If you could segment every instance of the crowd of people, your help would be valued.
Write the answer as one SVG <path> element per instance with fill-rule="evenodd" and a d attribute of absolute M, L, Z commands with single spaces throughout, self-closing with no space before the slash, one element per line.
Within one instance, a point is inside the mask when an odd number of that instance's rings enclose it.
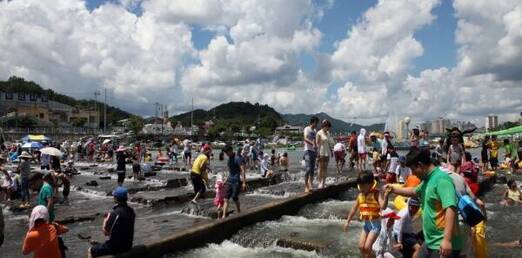
<path fill-rule="evenodd" d="M 337 174 L 342 174 L 346 167 L 359 173 L 357 179 L 359 194 L 354 205 L 347 215 L 347 220 L 344 228 L 347 232 L 357 213 L 363 225 L 359 243 L 360 254 L 364 257 L 393 257 L 399 253 L 404 257 L 485 257 L 479 255 L 486 253 L 484 242 L 486 211 L 480 196 L 478 177 L 481 172 L 506 168 L 512 173 L 521 169 L 522 142 L 517 150 L 507 138 L 501 144 L 495 136 L 485 138 L 482 144 L 480 165 L 465 148 L 462 141 L 463 132 L 453 129 L 448 132 L 448 137 L 432 151 L 429 146 L 428 132 L 413 129 L 409 138 L 410 149 L 407 155 L 401 156 L 395 147 L 390 132 L 368 134 L 364 128 L 357 132 L 353 131 L 348 139 L 333 139 L 331 131 L 332 124 L 327 120 L 321 121 L 313 116 L 303 132 L 304 151 L 302 165 L 304 172 L 304 192 L 309 193 L 314 192 L 314 180 L 318 189 L 325 188 L 330 159 L 334 159 Z M 113 194 L 115 205 L 106 215 L 103 222 L 103 234 L 109 238 L 105 243 L 95 244 L 88 251 L 89 258 L 125 252 L 132 247 L 136 214 L 127 203 L 128 191 L 124 186 L 127 164 L 131 164 L 133 180 L 143 180 L 142 173 L 147 163 L 162 164 L 180 164 L 187 168 L 195 195 L 191 201 L 196 205 L 210 187 L 209 175 L 215 175 L 215 196 L 213 202 L 218 211 L 218 220 L 229 216 L 230 200 L 234 201 L 236 214 L 241 212 L 240 193 L 248 190 L 246 172 L 255 171 L 264 177 L 269 177 L 278 171 L 288 171 L 290 164 L 288 152 L 277 153 L 273 148 L 267 154 L 261 141 L 246 141 L 241 145 L 226 144 L 219 154 L 219 160 L 226 163 L 226 172 L 214 173 L 211 162 L 214 158 L 212 147 L 208 142 L 197 147 L 188 139 L 181 141 L 175 139 L 170 143 L 156 148 L 156 158 L 152 159 L 152 145 L 139 142 L 126 146 L 110 141 L 99 143 L 91 139 L 82 142 L 43 146 L 59 149 L 61 156 L 51 155 L 35 150 L 31 152 L 22 149 L 20 145 L 3 146 L 0 155 L 0 172 L 2 179 L 0 199 L 5 202 L 15 199 L 21 199 L 20 209 L 34 207 L 29 218 L 29 228 L 23 244 L 22 254 L 34 253 L 34 257 L 65 257 L 65 247 L 60 236 L 68 232 L 68 228 L 56 222 L 55 205 L 60 202 L 66 202 L 70 189 L 70 179 L 76 172 L 74 162 L 81 161 L 114 163 L 117 180 Z M 484 217 L 478 223 L 471 225 L 459 221 L 461 196 L 467 196 Z M 522 203 L 522 194 L 514 180 L 509 180 L 502 204 L 509 205 Z M 8 171 L 3 165 L 18 160 L 15 171 Z M 32 173 L 32 165 L 39 165 L 42 173 Z M 39 191 L 36 200 L 31 200 L 31 190 Z M 499 165 L 500 148 L 504 149 L 503 162 Z M 3 233 L 3 218 L 0 219 L 0 233 Z M 391 196 L 395 196 L 392 206 L 388 205 Z M 59 188 L 63 188 L 60 200 L 58 193 Z M 4 235 L 0 234 L 0 245 Z"/>
<path fill-rule="evenodd" d="M 385 131 L 381 138 L 372 133 L 368 137 L 363 127 L 358 134 L 354 130 L 350 135 L 345 150 L 344 139 L 338 139 L 336 144 L 328 133 L 332 124 L 326 120 L 319 123 L 318 117 L 312 117 L 309 124 L 304 130 L 303 140 L 304 144 L 305 192 L 312 192 L 315 169 L 319 171 L 317 178 L 319 189 L 324 187 L 324 177 L 330 156 L 334 157 L 338 172 L 342 171 L 347 155 L 349 159 L 349 167 L 359 172 L 357 180 L 359 192 L 356 202 L 348 214 L 344 230 L 348 229 L 358 210 L 359 218 L 363 223 L 363 229 L 360 236 L 359 246 L 361 257 L 394 257 L 400 253 L 403 257 L 487 257 L 487 248 L 485 242 L 485 225 L 487 218 L 484 203 L 479 196 L 481 192 L 478 180 L 480 171 L 487 176 L 499 168 L 498 163 L 500 144 L 495 136 L 485 138 L 482 147 L 482 165 L 464 148 L 462 132 L 456 128 L 449 129 L 447 138 L 440 141 L 439 145 L 432 152 L 428 140 L 428 132 L 415 129 L 410 133 L 408 154 L 404 156 L 399 155 L 391 140 L 391 134 Z M 504 149 L 504 167 L 511 172 L 517 171 L 522 157 L 522 142 L 519 142 L 517 154 L 509 139 L 504 139 L 502 145 Z M 510 179 L 502 204 L 509 205 L 522 202 L 522 193 L 518 188 L 515 181 Z M 388 200 L 392 194 L 396 196 L 393 205 L 396 210 L 392 210 L 388 205 Z M 467 214 L 462 205 L 473 207 L 475 213 Z M 461 221 L 463 217 L 475 217 L 475 221 L 467 223 Z M 366 169 L 371 158 L 373 166 L 372 172 Z"/>

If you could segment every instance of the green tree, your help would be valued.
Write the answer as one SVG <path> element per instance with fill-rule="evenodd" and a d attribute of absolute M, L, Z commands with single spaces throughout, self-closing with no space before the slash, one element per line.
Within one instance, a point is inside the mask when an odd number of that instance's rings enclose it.
<path fill-rule="evenodd" d="M 87 118 L 81 117 L 79 118 L 71 118 L 71 124 L 75 127 L 83 127 L 87 121 Z"/>
<path fill-rule="evenodd" d="M 129 129 L 136 135 L 140 133 L 144 126 L 144 119 L 138 116 L 131 116 L 129 120 Z"/>

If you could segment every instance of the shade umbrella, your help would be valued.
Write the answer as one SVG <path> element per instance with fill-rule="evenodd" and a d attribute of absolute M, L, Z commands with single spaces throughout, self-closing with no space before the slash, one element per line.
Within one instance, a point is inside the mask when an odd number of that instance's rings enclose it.
<path fill-rule="evenodd" d="M 39 149 L 43 147 L 43 145 L 41 143 L 37 142 L 28 142 L 24 144 L 23 143 L 22 148 L 24 148 Z"/>
<path fill-rule="evenodd" d="M 40 150 L 41 154 L 43 154 L 53 156 L 57 156 L 59 157 L 63 155 L 61 151 L 59 149 L 52 147 L 45 147 L 47 148 L 43 148 Z"/>

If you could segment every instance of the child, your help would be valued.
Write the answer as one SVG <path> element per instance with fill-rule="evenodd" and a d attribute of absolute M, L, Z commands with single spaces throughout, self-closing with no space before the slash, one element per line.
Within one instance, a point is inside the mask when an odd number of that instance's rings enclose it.
<path fill-rule="evenodd" d="M 136 156 L 134 156 L 133 159 L 132 167 L 133 173 L 133 180 L 135 181 L 139 180 L 139 175 L 141 171 L 141 168 L 138 157 Z"/>
<path fill-rule="evenodd" d="M 520 190 L 518 188 L 516 183 L 514 179 L 510 179 L 507 183 L 508 188 L 504 195 L 504 200 L 500 203 L 505 206 L 509 205 L 518 204 L 522 203 L 522 194 Z"/>
<path fill-rule="evenodd" d="M 262 177 L 269 177 L 273 174 L 272 170 L 269 169 L 269 161 L 270 155 L 268 154 L 264 154 L 263 158 L 260 164 L 260 168 L 262 175 Z"/>
<path fill-rule="evenodd" d="M 344 226 L 344 230 L 347 231 L 351 221 L 357 210 L 359 210 L 360 218 L 364 225 L 364 227 L 359 240 L 359 247 L 362 257 L 372 257 L 372 247 L 380 233 L 381 229 L 380 210 L 386 206 L 385 200 L 387 196 L 382 197 L 377 188 L 377 182 L 371 172 L 360 172 L 357 179 L 359 192 L 356 202 L 347 216 L 347 220 Z"/>
<path fill-rule="evenodd" d="M 277 161 L 276 151 L 277 150 L 273 149 L 271 151 L 272 156 L 271 154 L 271 166 L 273 166 L 273 167 L 277 165 L 276 162 L 277 164 L 276 159 Z"/>
<path fill-rule="evenodd" d="M 284 152 L 282 156 L 279 160 L 279 161 L 280 166 L 285 170 L 283 171 L 288 171 L 289 161 L 288 157 L 288 153 L 286 152 Z"/>
<path fill-rule="evenodd" d="M 217 176 L 216 182 L 215 185 L 215 193 L 214 204 L 219 212 L 217 212 L 218 218 L 222 218 L 222 210 L 224 203 L 224 187 L 223 176 L 220 172 Z"/>
<path fill-rule="evenodd" d="M 420 251 L 422 242 L 420 234 L 421 230 L 421 222 L 420 214 L 417 213 L 420 209 L 420 201 L 416 198 L 410 198 L 406 207 L 399 211 L 398 216 L 401 218 L 394 224 L 394 232 L 397 238 L 398 249 L 402 252 L 404 258 L 417 257 L 419 251 Z"/>
<path fill-rule="evenodd" d="M 392 251 L 397 244 L 393 236 L 393 228 L 396 220 L 399 220 L 400 218 L 396 213 L 396 212 L 389 208 L 382 211 L 382 218 L 381 230 L 377 239 L 373 245 L 372 249 L 373 249 L 376 258 L 393 258 L 394 256 L 392 253 Z"/>
<path fill-rule="evenodd" d="M 490 157 L 489 159 L 492 170 L 496 171 L 498 167 L 498 156 L 499 142 L 498 144 L 496 135 L 491 136 L 491 140 L 488 145 L 488 146 L 490 150 Z"/>
<path fill-rule="evenodd" d="M 396 179 L 398 183 L 403 184 L 405 183 L 407 179 L 412 173 L 410 168 L 406 166 L 406 158 L 405 156 L 401 156 L 400 158 L 399 156 L 399 161 L 400 165 L 397 168 L 395 172 L 396 174 Z"/>

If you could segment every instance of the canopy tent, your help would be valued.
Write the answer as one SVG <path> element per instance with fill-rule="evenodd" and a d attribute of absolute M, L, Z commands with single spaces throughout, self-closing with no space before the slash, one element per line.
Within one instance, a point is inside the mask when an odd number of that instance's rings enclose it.
<path fill-rule="evenodd" d="M 23 150 L 24 149 L 39 149 L 43 147 L 43 145 L 41 143 L 37 142 L 28 142 L 22 145 Z"/>
<path fill-rule="evenodd" d="M 522 125 L 521 125 L 519 126 L 518 126 L 502 130 L 491 132 L 486 133 L 486 135 L 496 135 L 498 136 L 507 135 L 522 134 Z"/>
<path fill-rule="evenodd" d="M 49 141 L 52 139 L 43 135 L 33 135 L 29 134 L 21 139 L 24 142 L 30 142 L 35 141 L 39 142 L 44 141 Z"/>

